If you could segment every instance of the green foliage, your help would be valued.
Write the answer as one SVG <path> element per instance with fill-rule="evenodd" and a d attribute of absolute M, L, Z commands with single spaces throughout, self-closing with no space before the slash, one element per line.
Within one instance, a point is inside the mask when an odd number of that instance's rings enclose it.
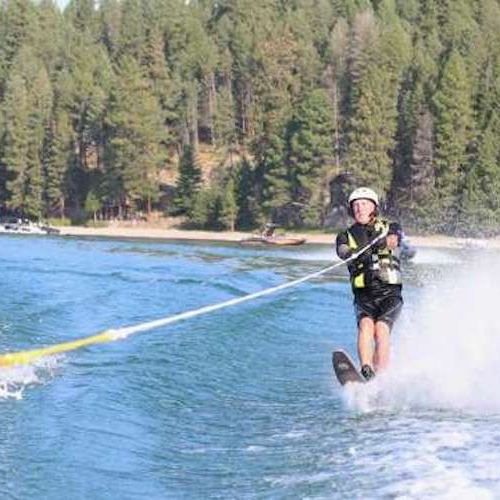
<path fill-rule="evenodd" d="M 471 227 L 481 227 L 489 234 L 500 234 L 498 127 L 500 103 L 500 6 L 497 0 L 234 0 L 184 2 L 177 0 L 71 0 L 62 13 L 51 0 L 9 0 L 0 7 L 0 207 L 36 218 L 51 216 L 83 218 L 88 200 L 100 200 L 100 214 L 112 217 L 160 207 L 158 193 L 177 179 L 175 199 L 166 211 L 177 211 L 201 227 L 248 229 L 271 219 L 286 225 L 317 227 L 334 220 L 349 186 L 364 183 L 376 189 L 392 211 L 417 230 L 471 233 Z M 220 165 L 217 175 L 212 174 L 214 164 Z"/>
<path fill-rule="evenodd" d="M 3 112 L 5 116 L 5 129 L 2 148 L 3 152 L 2 162 L 5 166 L 6 184 L 6 205 L 12 209 L 21 209 L 24 205 L 28 175 L 29 125 L 29 100 L 28 91 L 23 77 L 17 73 L 12 73 L 7 83 Z"/>
<path fill-rule="evenodd" d="M 240 203 L 241 197 L 248 194 L 241 191 L 241 182 L 242 166 L 240 165 L 230 170 L 220 167 L 214 172 L 212 185 L 208 188 L 199 190 L 195 195 L 195 200 L 192 208 L 189 214 L 189 222 L 200 228 L 224 229 L 234 231 L 236 228 L 240 219 L 241 204 Z"/>
<path fill-rule="evenodd" d="M 197 162 L 191 146 L 185 146 L 180 160 L 179 169 L 179 178 L 177 182 L 176 190 L 175 207 L 180 213 L 184 213 L 190 216 L 195 206 L 197 195 L 200 190 L 202 181 L 201 170 Z"/>
<path fill-rule="evenodd" d="M 64 215 L 65 203 L 68 193 L 68 189 L 66 178 L 68 167 L 74 160 L 71 147 L 73 140 L 74 134 L 68 113 L 64 110 L 58 109 L 52 117 L 49 132 L 47 138 L 47 158 L 45 166 L 45 195 L 47 206 L 47 212 L 50 214 L 59 214 L 62 218 Z"/>
<path fill-rule="evenodd" d="M 29 0 L 13 0 L 3 4 L 4 11 L 2 27 L 2 42 L 1 46 L 2 56 L 5 65 L 9 68 L 19 49 L 24 45 L 33 45 L 32 35 L 37 32 L 35 27 L 36 23 L 36 16 L 35 5 Z"/>
<path fill-rule="evenodd" d="M 64 12 L 66 18 L 69 22 L 77 31 L 86 32 L 91 35 L 95 28 L 96 20 L 94 0 L 70 0 Z"/>
<path fill-rule="evenodd" d="M 189 213 L 189 219 L 191 223 L 200 228 L 222 229 L 223 205 L 223 199 L 220 190 L 217 188 L 209 188 L 199 191 L 196 195 Z"/>
<path fill-rule="evenodd" d="M 403 71 L 409 59 L 409 41 L 394 12 L 392 2 L 384 2 L 380 6 L 381 22 L 377 22 L 368 12 L 357 17 L 357 42 L 355 49 L 356 71 L 354 75 L 349 136 L 349 151 L 348 168 L 357 182 L 370 185 L 383 195 L 389 190 L 393 173 L 393 165 L 390 153 L 394 150 L 398 114 L 397 105 Z"/>
<path fill-rule="evenodd" d="M 261 215 L 257 198 L 257 188 L 255 170 L 247 159 L 236 164 L 234 172 L 236 200 L 238 208 L 238 214 L 236 226 L 241 229 L 249 229 L 256 226 Z"/>
<path fill-rule="evenodd" d="M 93 219 L 94 225 L 97 221 L 97 212 L 102 208 L 102 204 L 95 192 L 91 190 L 87 195 L 84 206 L 85 210 Z"/>
<path fill-rule="evenodd" d="M 158 171 L 163 160 L 162 142 L 163 136 L 163 122 L 158 102 L 144 77 L 142 69 L 133 58 L 123 58 L 111 96 L 108 117 L 109 136 L 107 173 L 109 189 L 107 193 L 111 202 L 121 205 L 128 203 L 137 208 L 146 207 L 150 211 L 152 201 L 158 199 Z"/>
<path fill-rule="evenodd" d="M 224 189 L 222 200 L 222 215 L 221 220 L 229 230 L 234 231 L 236 227 L 238 212 L 236 185 L 233 177 L 230 177 Z"/>
<path fill-rule="evenodd" d="M 19 50 L 13 63 L 10 81 L 7 88 L 7 96 L 4 107 L 6 130 L 3 160 L 5 164 L 8 178 L 6 185 L 10 195 L 7 204 L 13 208 L 19 208 L 26 216 L 39 220 L 43 214 L 43 167 L 47 160 L 45 150 L 45 139 L 50 117 L 52 102 L 52 88 L 45 67 L 35 57 L 30 47 L 26 46 Z"/>
<path fill-rule="evenodd" d="M 436 118 L 435 129 L 435 188 L 440 197 L 436 197 L 436 206 L 440 211 L 441 223 L 452 229 L 456 222 L 458 202 L 461 196 L 465 169 L 470 160 L 469 153 L 469 146 L 473 137 L 472 122 L 473 115 L 469 83 L 462 57 L 454 50 L 450 55 L 445 65 L 438 89 L 433 100 Z"/>
<path fill-rule="evenodd" d="M 288 169 L 285 162 L 284 151 L 284 140 L 281 130 L 271 134 L 265 131 L 254 144 L 257 168 L 256 171 L 257 180 L 260 186 L 262 208 L 268 218 L 271 216 L 272 210 L 286 205 L 291 202 L 291 184 Z"/>
<path fill-rule="evenodd" d="M 46 221 L 48 225 L 52 226 L 65 227 L 70 226 L 72 222 L 71 223 L 71 219 L 64 217 L 51 218 L 49 217 Z"/>
<path fill-rule="evenodd" d="M 223 87 L 220 92 L 218 100 L 218 105 L 215 114 L 215 133 L 216 143 L 220 146 L 225 146 L 229 148 L 233 147 L 237 142 L 238 137 L 237 136 L 236 121 L 233 96 L 227 87 Z"/>
<path fill-rule="evenodd" d="M 291 188 L 295 205 L 303 208 L 302 213 L 303 222 L 308 226 L 317 226 L 321 224 L 328 201 L 325 194 L 330 166 L 333 162 L 333 144 L 332 140 L 334 126 L 332 118 L 333 113 L 326 92 L 318 89 L 307 95 L 303 101 L 297 107 L 293 117 L 289 122 L 287 134 L 287 162 L 291 177 Z"/>
<path fill-rule="evenodd" d="M 500 218 L 500 166 L 498 162 L 500 155 L 500 146 L 497 138 L 498 118 L 495 118 L 487 127 L 479 141 L 477 156 L 477 161 L 469 164 L 466 174 L 466 184 L 463 207 L 458 230 L 468 236 L 478 236 L 482 235 L 491 236 L 497 234 Z"/>

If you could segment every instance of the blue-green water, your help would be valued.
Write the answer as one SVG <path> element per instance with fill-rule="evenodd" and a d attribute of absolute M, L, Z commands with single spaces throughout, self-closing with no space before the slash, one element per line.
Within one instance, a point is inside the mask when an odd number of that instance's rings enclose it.
<path fill-rule="evenodd" d="M 0 497 L 25 499 L 372 498 L 496 498 L 500 497 L 500 397 L 496 385 L 500 333 L 494 323 L 497 286 L 491 276 L 491 254 L 469 268 L 470 252 L 420 249 L 415 263 L 406 268 L 405 310 L 394 332 L 394 358 L 391 370 L 376 383 L 356 389 L 341 389 L 332 376 L 331 349 L 341 346 L 354 353 L 354 327 L 350 291 L 344 269 L 287 291 L 107 344 L 89 347 L 42 362 L 38 365 L 0 372 Z M 238 297 L 301 277 L 330 265 L 333 255 L 328 247 L 304 247 L 285 249 L 251 249 L 219 244 L 3 236 L 0 241 L 0 342 L 3 351 L 31 349 L 88 336 L 109 328 L 133 325 Z"/>

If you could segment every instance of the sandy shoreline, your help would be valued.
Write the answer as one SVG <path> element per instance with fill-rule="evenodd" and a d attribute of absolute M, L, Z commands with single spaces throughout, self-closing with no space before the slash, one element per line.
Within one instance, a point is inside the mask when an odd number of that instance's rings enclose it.
<path fill-rule="evenodd" d="M 131 226 L 112 225 L 104 227 L 69 226 L 60 228 L 61 235 L 75 236 L 154 239 L 161 240 L 194 240 L 207 241 L 236 242 L 249 237 L 253 233 L 243 232 L 225 232 L 190 230 L 182 230 L 174 228 L 166 228 L 150 227 L 143 225 Z M 419 247 L 454 248 L 465 248 L 469 247 L 484 248 L 500 248 L 500 239 L 484 239 L 458 238 L 438 235 L 428 236 L 410 236 L 409 239 L 412 245 Z M 293 237 L 302 237 L 306 239 L 306 244 L 316 244 L 333 245 L 335 235 L 330 233 L 293 233 Z"/>

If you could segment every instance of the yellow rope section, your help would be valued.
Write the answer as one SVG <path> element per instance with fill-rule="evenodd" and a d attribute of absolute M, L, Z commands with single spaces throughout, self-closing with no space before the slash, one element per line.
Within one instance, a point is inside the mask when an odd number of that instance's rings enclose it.
<path fill-rule="evenodd" d="M 42 357 L 46 356 L 71 351 L 86 346 L 90 345 L 110 342 L 117 339 L 113 334 L 112 331 L 104 331 L 102 333 L 72 341 L 58 344 L 48 347 L 34 350 L 9 353 L 0 356 L 0 368 L 29 364 Z"/>

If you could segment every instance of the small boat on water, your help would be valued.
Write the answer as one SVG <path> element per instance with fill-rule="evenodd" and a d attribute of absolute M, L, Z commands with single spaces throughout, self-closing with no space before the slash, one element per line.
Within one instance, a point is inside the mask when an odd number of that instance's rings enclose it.
<path fill-rule="evenodd" d="M 268 222 L 261 233 L 239 241 L 241 245 L 266 245 L 289 246 L 294 246 L 303 244 L 306 240 L 305 238 L 295 237 L 284 235 L 279 235 L 275 234 L 276 225 Z"/>
<path fill-rule="evenodd" d="M 8 219 L 0 220 L 0 233 L 13 234 L 37 234 L 42 235 L 55 234 L 59 234 L 60 230 L 56 228 L 50 226 L 32 222 L 28 220 L 10 218 Z"/>
<path fill-rule="evenodd" d="M 239 242 L 242 245 L 267 245 L 290 246 L 294 246 L 303 244 L 307 240 L 304 238 L 281 236 L 266 237 L 260 236 L 255 236 L 244 239 Z"/>

